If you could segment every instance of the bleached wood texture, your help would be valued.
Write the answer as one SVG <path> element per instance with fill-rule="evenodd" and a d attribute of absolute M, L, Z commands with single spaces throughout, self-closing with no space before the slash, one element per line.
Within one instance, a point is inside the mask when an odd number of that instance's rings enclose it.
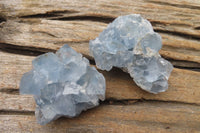
<path fill-rule="evenodd" d="M 180 1 L 148 0 L 140 0 L 134 1 L 128 0 L 123 2 L 118 0 L 106 1 L 103 0 L 97 1 L 90 0 L 86 1 L 82 1 L 76 0 L 72 2 L 69 0 L 50 1 L 45 0 L 37 1 L 30 1 L 12 0 L 10 1 L 1 1 L 0 3 L 2 8 L 0 8 L 2 20 L 8 20 L 2 23 L 2 25 L 0 37 L 1 43 L 14 46 L 23 46 L 24 49 L 33 49 L 41 51 L 55 50 L 65 43 L 69 43 L 78 49 L 77 50 L 83 53 L 88 53 L 88 49 L 84 49 L 88 46 L 88 41 L 95 38 L 106 26 L 110 22 L 117 16 L 133 13 L 138 13 L 149 20 L 150 20 L 155 30 L 162 34 L 164 46 L 160 52 L 163 57 L 173 60 L 188 61 L 184 63 L 174 63 L 174 65 L 185 67 L 189 67 L 200 68 L 200 29 L 200 1 Z M 79 47 L 85 47 L 82 51 Z"/>
<path fill-rule="evenodd" d="M 175 68 L 172 73 L 169 80 L 169 88 L 166 92 L 155 95 L 143 91 L 138 87 L 136 85 L 132 79 L 129 74 L 125 73 L 118 69 L 115 69 L 110 72 L 101 71 L 105 77 L 107 86 L 106 95 L 106 99 L 122 100 L 131 99 L 139 100 L 140 99 L 153 100 L 172 101 L 188 103 L 200 104 L 200 72 L 196 72 L 187 70 L 183 70 Z M 19 110 L 23 105 L 26 106 L 26 100 L 23 101 L 24 97 L 19 95 L 12 97 L 12 94 L 18 94 L 18 91 L 20 79 L 23 74 L 31 69 L 31 61 L 36 57 L 30 56 L 20 55 L 7 53 L 3 52 L 0 52 L 1 61 L 0 59 L 1 73 L 0 88 L 2 88 L 0 91 L 0 103 L 2 103 L 1 109 L 5 109 L 7 108 L 15 110 Z M 15 103 L 15 107 L 11 104 L 9 108 L 9 103 Z M 31 101 L 32 106 L 30 107 L 34 107 L 34 103 Z M 22 103 L 20 103 L 15 99 L 19 99 Z"/>
<path fill-rule="evenodd" d="M 4 112 L 0 113 L 0 130 L 5 131 L 9 133 L 14 131 L 17 132 L 32 132 L 39 133 L 37 132 L 46 133 L 56 133 L 54 132 L 63 133 L 124 133 L 130 133 L 134 132 L 139 133 L 146 133 L 153 132 L 151 133 L 160 132 L 165 133 L 169 132 L 178 133 L 198 133 L 200 130 L 199 124 L 200 122 L 200 107 L 192 105 L 183 105 L 175 103 L 151 102 L 141 102 L 130 105 L 102 105 L 94 109 L 88 110 L 87 112 L 83 112 L 79 117 L 72 119 L 62 118 L 56 121 L 51 123 L 44 126 L 37 124 L 33 112 L 28 112 L 25 114 L 18 112 L 14 112 L 11 114 Z"/>
<path fill-rule="evenodd" d="M 90 57 L 89 54 L 89 46 L 88 44 L 89 40 L 93 39 L 98 36 L 99 33 L 104 29 L 105 29 L 107 24 L 99 22 L 83 21 L 67 21 L 67 24 L 65 21 L 51 20 L 43 20 L 31 21 L 31 23 L 25 23 L 13 21 L 8 21 L 2 24 L 3 28 L 0 31 L 0 37 L 2 45 L 9 47 L 15 47 L 19 46 L 24 49 L 28 49 L 45 52 L 51 50 L 55 50 L 59 49 L 62 45 L 66 43 L 71 45 L 76 50 Z M 200 42 L 193 40 L 189 40 L 177 36 L 173 36 L 169 34 L 162 33 L 163 41 L 164 45 L 160 53 L 163 57 L 174 60 L 188 61 L 188 63 L 185 62 L 185 66 L 190 63 L 192 67 L 196 67 L 200 68 Z"/>
<path fill-rule="evenodd" d="M 82 132 L 80 133 L 90 132 L 94 133 L 99 132 L 109 132 L 113 133 L 118 132 L 145 132 L 189 132 L 200 132 L 199 124 L 200 122 L 200 59 L 200 0 L 136 0 L 138 1 L 128 0 L 124 1 L 118 0 L 81 0 L 39 0 L 0 0 L 0 132 L 38 132 L 44 133 L 51 132 L 67 132 L 71 133 Z M 99 107 L 85 112 L 75 119 L 62 118 L 45 126 L 37 125 L 34 115 L 35 104 L 32 96 L 19 95 L 19 82 L 22 74 L 31 69 L 31 62 L 36 56 L 45 52 L 54 51 L 60 48 L 63 44 L 68 43 L 72 48 L 81 53 L 92 61 L 93 59 L 89 54 L 89 50 L 88 43 L 90 39 L 96 38 L 101 31 L 106 28 L 107 24 L 120 15 L 132 14 L 130 13 L 138 13 L 149 20 L 152 24 L 154 29 L 163 37 L 163 47 L 160 52 L 163 57 L 168 59 L 177 67 L 181 67 L 182 69 L 175 68 L 172 73 L 169 80 L 169 88 L 166 92 L 156 95 L 145 92 L 135 85 L 131 77 L 127 74 L 118 69 L 114 69 L 110 72 L 100 71 L 105 77 L 107 82 L 106 99 Z M 185 70 L 182 68 L 192 69 L 198 71 Z"/>

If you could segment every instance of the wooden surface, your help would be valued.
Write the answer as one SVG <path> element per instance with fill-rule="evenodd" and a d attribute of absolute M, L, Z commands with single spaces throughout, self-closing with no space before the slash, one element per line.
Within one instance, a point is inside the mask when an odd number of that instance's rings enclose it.
<path fill-rule="evenodd" d="M 0 0 L 0 132 L 6 133 L 15 132 L 39 132 L 44 133 L 49 132 L 90 133 L 141 132 L 178 132 L 183 133 L 200 132 L 200 32 L 200 0 L 138 0 L 137 1 L 129 0 L 124 1 L 118 0 L 100 0 L 96 1 L 92 0 L 83 1 L 77 0 L 54 0 L 56 1 L 42 0 L 38 1 L 34 0 Z M 132 14 L 130 13 L 136 13 L 140 14 L 151 22 L 154 28 L 163 38 L 163 47 L 160 52 L 162 56 L 170 61 L 175 67 L 169 79 L 169 88 L 166 92 L 156 95 L 145 92 L 135 85 L 131 77 L 127 74 L 116 68 L 109 72 L 98 70 L 105 75 L 107 85 L 106 96 L 106 100 L 98 107 L 82 113 L 79 117 L 72 119 L 62 118 L 44 126 L 37 125 L 34 115 L 35 103 L 32 96 L 19 95 L 19 85 L 20 79 L 23 74 L 31 69 L 31 62 L 36 56 L 49 51 L 55 51 L 61 47 L 65 43 L 69 44 L 72 48 L 81 53 L 91 61 L 94 66 L 93 58 L 89 54 L 88 41 L 97 37 L 100 32 L 106 28 L 107 24 L 120 15 Z"/>

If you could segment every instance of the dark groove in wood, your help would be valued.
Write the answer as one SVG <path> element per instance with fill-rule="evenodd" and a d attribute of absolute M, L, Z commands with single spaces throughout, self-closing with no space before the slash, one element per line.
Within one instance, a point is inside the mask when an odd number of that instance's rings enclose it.
<path fill-rule="evenodd" d="M 128 99 L 120 100 L 108 99 L 104 101 L 101 101 L 99 106 L 108 105 L 106 106 L 112 105 L 116 106 L 120 105 L 125 106 L 129 106 L 141 104 L 147 103 L 152 104 L 152 105 L 157 103 L 160 104 L 169 104 L 184 105 L 188 105 L 199 106 L 199 104 L 191 103 L 187 103 L 174 101 L 170 101 L 154 100 L 138 99 Z M 22 110 L 16 110 L 2 109 L 4 110 L 0 110 L 0 115 L 26 115 L 31 116 L 35 115 L 35 112 L 34 111 Z"/>
<path fill-rule="evenodd" d="M 200 30 L 200 26 L 198 26 L 193 29 Z"/>
<path fill-rule="evenodd" d="M 199 41 L 200 40 L 200 36 L 197 35 L 193 35 L 180 32 L 172 31 L 168 31 L 159 29 L 155 29 L 153 30 L 160 33 L 164 33 L 172 35 L 181 37 L 186 39 L 195 40 Z"/>
<path fill-rule="evenodd" d="M 9 88 L 0 88 L 0 93 L 2 93 L 14 95 L 19 95 L 19 89 Z"/>
<path fill-rule="evenodd" d="M 132 105 L 144 103 L 164 103 L 168 104 L 166 103 L 177 104 L 192 105 L 196 106 L 200 106 L 199 104 L 195 103 L 190 103 L 175 101 L 168 101 L 158 100 L 154 100 L 142 98 L 140 99 L 125 99 L 121 100 L 111 99 L 106 99 L 106 100 L 102 102 L 103 101 L 99 102 L 103 105 L 125 105 L 129 106 L 127 105 Z"/>
<path fill-rule="evenodd" d="M 50 11 L 45 13 L 37 14 L 29 15 L 21 16 L 18 18 L 42 18 L 57 17 L 62 16 L 64 14 L 78 13 L 78 11 L 70 10 L 53 10 L 55 11 Z"/>
<path fill-rule="evenodd" d="M 54 17 L 63 16 L 61 15 L 49 13 L 45 13 L 43 14 L 36 14 L 23 16 L 20 16 L 20 18 L 45 18 Z"/>
<path fill-rule="evenodd" d="M 140 99 L 125 99 L 121 100 L 113 99 L 107 99 L 103 101 L 100 101 L 100 104 L 105 105 L 132 105 L 136 103 L 137 102 L 143 101 Z"/>
<path fill-rule="evenodd" d="M 186 67 L 178 66 L 174 65 L 175 69 L 176 68 L 187 70 L 195 71 L 200 72 L 200 66 L 199 68 L 197 67 Z"/>
<path fill-rule="evenodd" d="M 181 60 L 175 60 L 167 58 L 164 59 L 166 59 L 170 62 L 171 62 L 174 67 L 177 68 L 187 70 L 196 71 L 200 72 L 200 64 L 195 62 L 189 61 L 184 61 L 184 63 L 189 63 L 187 64 L 193 63 L 197 63 L 195 64 L 199 66 L 192 67 L 188 66 L 179 66 L 175 64 L 172 63 L 174 62 L 178 62 Z M 164 57 L 163 56 L 163 58 L 164 58 Z"/>
<path fill-rule="evenodd" d="M 45 53 L 46 52 L 55 52 L 55 50 L 42 48 L 29 47 L 25 46 L 18 46 L 11 44 L 4 43 L 0 43 L 0 50 L 5 52 L 10 53 L 22 55 L 35 56 L 37 56 Z"/>
<path fill-rule="evenodd" d="M 0 16 L 0 29 L 2 27 L 1 24 L 2 24 L 7 21 L 6 20 L 4 17 Z"/>
<path fill-rule="evenodd" d="M 11 110 L 0 110 L 0 115 L 26 115 L 31 116 L 35 115 L 35 112 L 33 111 L 25 111 Z"/>
<path fill-rule="evenodd" d="M 169 6 L 177 7 L 181 8 L 194 9 L 200 10 L 200 6 L 188 5 L 172 4 L 173 3 L 163 2 L 159 1 L 149 0 L 150 1 L 146 1 L 148 2 L 156 4 L 162 5 L 166 6 L 164 5 Z"/>
<path fill-rule="evenodd" d="M 0 18 L 0 23 L 1 23 L 6 21 L 7 20 L 1 17 Z"/>
<path fill-rule="evenodd" d="M 172 63 L 172 65 L 176 68 L 178 68 L 188 70 L 196 71 L 200 71 L 200 65 L 200 64 L 195 62 L 182 60 L 176 60 L 166 57 L 162 56 L 162 57 Z M 173 60 L 175 62 L 184 61 L 186 63 L 197 63 L 195 64 L 199 65 L 199 67 L 190 67 L 184 66 L 186 67 L 182 66 L 178 66 L 173 64 Z"/>
<path fill-rule="evenodd" d="M 108 23 L 112 22 L 115 18 L 114 17 L 104 16 L 95 16 L 89 15 L 86 15 L 82 16 L 76 16 L 64 17 L 58 18 L 60 17 L 51 19 L 51 20 L 55 20 L 70 21 L 78 20 L 81 21 L 86 20 L 98 22 Z"/>
<path fill-rule="evenodd" d="M 191 27 L 191 25 L 183 23 L 174 23 L 176 22 L 172 23 L 166 22 L 163 21 L 163 22 L 151 19 L 148 19 L 148 21 L 150 21 L 153 27 L 157 25 L 164 25 L 165 26 L 169 24 L 172 25 L 183 26 L 187 27 Z"/>
<path fill-rule="evenodd" d="M 47 14 L 49 13 L 54 14 L 68 14 L 79 13 L 79 11 L 73 10 L 54 10 L 52 11 L 48 11 Z"/>

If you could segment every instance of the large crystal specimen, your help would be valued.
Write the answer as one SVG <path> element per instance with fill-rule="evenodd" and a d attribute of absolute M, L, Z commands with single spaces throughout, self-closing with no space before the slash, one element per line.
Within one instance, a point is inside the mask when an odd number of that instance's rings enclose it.
<path fill-rule="evenodd" d="M 89 67 L 89 61 L 80 54 L 76 52 L 71 48 L 67 45 L 65 45 L 55 53 L 47 53 L 40 56 L 33 60 L 33 69 L 23 75 L 20 85 L 20 94 L 33 94 L 37 105 L 35 113 L 39 124 L 45 124 L 62 116 L 70 117 L 74 117 L 78 115 L 83 111 L 89 109 L 98 105 L 100 100 L 105 100 L 105 80 L 102 74 L 101 74 L 93 67 Z"/>
<path fill-rule="evenodd" d="M 133 77 L 135 83 L 143 89 L 151 93 L 155 93 L 164 92 L 169 87 L 167 82 L 173 67 L 171 63 L 161 57 L 158 52 L 162 46 L 161 36 L 159 34 L 155 33 L 149 21 L 143 18 L 138 14 L 133 14 L 131 15 L 121 16 L 117 18 L 111 23 L 108 26 L 95 40 L 90 40 L 90 51 L 95 60 L 97 67 L 103 70 L 107 70 L 108 71 L 112 69 L 112 67 L 117 67 L 122 69 L 130 73 L 131 77 Z"/>

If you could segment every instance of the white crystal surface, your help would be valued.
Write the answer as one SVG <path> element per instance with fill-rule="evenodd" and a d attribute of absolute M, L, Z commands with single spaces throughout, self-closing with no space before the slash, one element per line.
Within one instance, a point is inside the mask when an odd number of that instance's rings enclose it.
<path fill-rule="evenodd" d="M 158 93 L 167 90 L 168 86 L 168 79 L 173 68 L 172 64 L 161 57 L 158 52 L 162 46 L 162 42 L 160 34 L 155 33 L 149 21 L 143 18 L 138 14 L 130 14 L 132 15 L 121 16 L 117 18 L 111 23 L 108 26 L 95 40 L 90 40 L 90 51 L 95 60 L 96 64 L 99 69 L 110 71 L 113 67 L 117 67 L 125 70 L 130 73 L 131 77 L 134 79 L 135 83 L 143 89 L 151 93 Z"/>
<path fill-rule="evenodd" d="M 37 105 L 35 113 L 38 123 L 45 124 L 62 116 L 70 117 L 74 117 L 78 115 L 83 111 L 99 105 L 99 99 L 103 101 L 105 98 L 105 80 L 102 74 L 101 74 L 93 67 L 89 67 L 89 61 L 80 54 L 75 51 L 67 45 L 65 45 L 55 53 L 47 53 L 40 56 L 33 60 L 33 69 L 23 75 L 20 84 L 20 94 L 33 94 Z"/>

